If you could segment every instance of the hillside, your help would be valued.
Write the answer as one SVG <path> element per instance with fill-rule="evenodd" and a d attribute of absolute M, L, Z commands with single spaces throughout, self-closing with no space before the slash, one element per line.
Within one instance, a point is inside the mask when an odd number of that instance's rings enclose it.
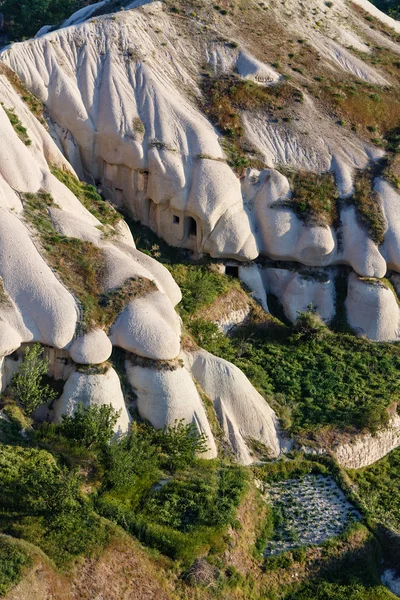
<path fill-rule="evenodd" d="M 400 330 L 400 24 L 391 5 L 385 14 L 366 0 L 346 1 L 249 0 L 136 2 L 106 0 L 66 15 L 67 5 L 54 13 L 56 22 L 40 30 L 35 38 L 9 44 L 0 54 L 0 214 L 0 332 L 1 380 L 0 421 L 0 565 L 5 573 L 0 592 L 13 598 L 90 598 L 110 586 L 109 598 L 361 598 L 394 598 L 380 580 L 396 590 L 399 524 L 390 501 L 398 482 Z M 318 519 L 317 505 L 336 515 L 314 544 L 300 519 Z M 284 512 L 280 498 L 290 486 L 292 512 Z M 140 596 L 131 582 L 135 568 Z"/>

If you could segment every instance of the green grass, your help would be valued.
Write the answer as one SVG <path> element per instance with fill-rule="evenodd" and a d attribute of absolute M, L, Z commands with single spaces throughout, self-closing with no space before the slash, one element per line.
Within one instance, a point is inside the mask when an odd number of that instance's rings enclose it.
<path fill-rule="evenodd" d="M 5 596 L 12 587 L 18 583 L 22 576 L 25 569 L 31 565 L 32 561 L 29 555 L 19 547 L 17 543 L 8 539 L 4 536 L 0 536 L 0 596 Z"/>
<path fill-rule="evenodd" d="M 207 350 L 235 363 L 249 378 L 253 384 L 281 414 L 286 425 L 293 434 L 315 435 L 326 428 L 338 430 L 353 429 L 374 431 L 388 422 L 388 407 L 398 402 L 398 374 L 400 366 L 400 346 L 387 343 L 375 343 L 346 334 L 334 333 L 325 328 L 315 338 L 300 336 L 294 327 L 273 324 L 261 326 L 257 323 L 239 327 L 230 339 L 220 333 L 215 325 L 202 320 L 196 320 L 189 325 L 196 342 Z"/>
<path fill-rule="evenodd" d="M 115 319 L 127 303 L 134 298 L 148 293 L 154 289 L 154 284 L 150 281 L 140 277 L 127 279 L 120 287 L 105 293 L 103 287 L 102 282 L 105 271 L 105 264 L 102 251 L 96 246 L 90 242 L 81 240 L 77 238 L 67 237 L 57 232 L 53 225 L 48 208 L 56 206 L 51 196 L 43 191 L 36 194 L 23 194 L 24 217 L 33 225 L 39 234 L 48 264 L 56 270 L 63 283 L 77 298 L 82 309 L 82 318 L 79 326 L 84 332 L 99 326 L 107 328 L 111 326 Z"/>
<path fill-rule="evenodd" d="M 10 122 L 18 136 L 24 143 L 27 146 L 31 145 L 32 142 L 28 135 L 27 130 L 22 124 L 19 118 L 15 112 L 14 108 L 7 109 L 2 102 L 1 104 Z"/>
<path fill-rule="evenodd" d="M 377 244 L 382 244 L 387 227 L 385 220 L 380 204 L 379 198 L 372 188 L 372 176 L 368 171 L 360 172 L 356 174 L 354 185 L 354 194 L 350 201 L 356 208 L 358 218 L 363 227 L 367 230 L 369 237 Z"/>
<path fill-rule="evenodd" d="M 51 170 L 52 174 L 72 192 L 80 201 L 103 225 L 110 226 L 115 226 L 122 218 L 120 214 L 106 201 L 101 198 L 94 186 L 82 182 L 69 172 L 61 170 L 52 165 Z"/>
<path fill-rule="evenodd" d="M 311 225 L 332 225 L 336 223 L 338 219 L 338 194 L 332 173 L 318 174 L 299 171 L 296 173 L 287 173 L 290 181 L 293 193 L 293 197 L 288 200 L 283 200 L 272 205 L 273 208 L 278 208 L 282 206 L 286 206 L 290 208 L 297 214 L 299 218 Z"/>
<path fill-rule="evenodd" d="M 400 499 L 399 495 L 400 483 L 400 449 L 395 449 L 382 459 L 370 466 L 357 471 L 352 470 L 348 473 L 355 483 L 358 496 L 360 497 L 367 512 L 376 519 L 385 525 L 394 529 L 400 532 Z"/>

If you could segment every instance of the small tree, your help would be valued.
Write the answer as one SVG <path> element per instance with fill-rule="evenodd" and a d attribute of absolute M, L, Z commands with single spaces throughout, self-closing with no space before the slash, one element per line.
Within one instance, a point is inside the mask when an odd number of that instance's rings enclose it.
<path fill-rule="evenodd" d="M 197 455 L 204 453 L 208 450 L 208 442 L 207 437 L 204 433 L 200 433 L 194 423 L 186 424 L 182 420 L 175 423 L 174 427 L 165 426 L 163 430 L 157 431 L 155 435 L 162 452 L 166 455 L 163 461 L 165 467 L 173 471 L 183 468 L 191 464 L 195 461 Z"/>
<path fill-rule="evenodd" d="M 27 347 L 25 351 L 24 359 L 18 371 L 14 376 L 10 385 L 11 390 L 28 415 L 32 414 L 37 407 L 45 402 L 49 402 L 55 399 L 57 395 L 55 391 L 47 384 L 43 384 L 43 377 L 47 372 L 49 363 L 48 359 L 42 358 L 42 348 L 40 344 L 36 344 L 32 347 Z"/>
<path fill-rule="evenodd" d="M 72 415 L 63 415 L 59 431 L 67 438 L 89 448 L 95 444 L 99 446 L 104 446 L 112 439 L 114 432 L 114 428 L 120 415 L 121 411 L 116 411 L 111 405 L 97 405 L 89 406 L 84 409 L 81 403 L 77 406 L 77 411 Z"/>
<path fill-rule="evenodd" d="M 311 305 L 310 305 L 307 312 L 299 312 L 299 315 L 293 327 L 293 333 L 291 337 L 292 341 L 321 341 L 327 334 L 328 330 L 321 318 L 315 311 Z"/>

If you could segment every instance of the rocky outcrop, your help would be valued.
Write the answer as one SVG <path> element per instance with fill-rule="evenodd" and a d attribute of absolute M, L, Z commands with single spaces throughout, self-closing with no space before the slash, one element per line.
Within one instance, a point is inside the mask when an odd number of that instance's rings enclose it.
<path fill-rule="evenodd" d="M 243 464 L 249 464 L 254 461 L 251 450 L 252 442 L 257 442 L 265 446 L 267 453 L 272 457 L 277 457 L 281 451 L 278 421 L 276 416 L 263 397 L 258 393 L 245 376 L 237 367 L 225 360 L 216 357 L 202 350 L 197 352 L 188 352 L 183 355 L 185 363 L 195 379 L 213 403 L 220 424 L 237 460 Z"/>
<path fill-rule="evenodd" d="M 95 329 L 86 334 L 75 339 L 71 345 L 69 352 L 71 358 L 76 363 L 87 365 L 90 364 L 99 364 L 106 361 L 110 357 L 112 350 L 112 345 L 104 330 L 99 329 Z"/>
<path fill-rule="evenodd" d="M 137 407 L 141 417 L 147 420 L 156 428 L 162 428 L 166 426 L 173 426 L 182 419 L 187 423 L 192 423 L 208 438 L 208 450 L 203 457 L 212 458 L 217 455 L 217 450 L 204 407 L 191 375 L 182 365 L 164 366 L 160 367 L 156 364 L 147 366 L 136 365 L 127 360 L 126 365 L 127 375 L 137 397 Z"/>
<path fill-rule="evenodd" d="M 149 256 L 138 251 L 128 227 L 116 214 L 109 224 L 100 222 L 95 209 L 93 215 L 63 183 L 51 173 L 49 162 L 74 178 L 73 169 L 65 160 L 45 128 L 34 119 L 4 74 L 0 74 L 0 119 L 4 141 L 0 149 L 0 277 L 0 332 L 1 390 L 5 388 L 21 363 L 26 345 L 38 342 L 43 345 L 45 358 L 49 358 L 49 376 L 66 381 L 61 397 L 51 406 L 41 406 L 36 417 L 61 420 L 63 414 L 72 414 L 80 406 L 110 404 L 120 413 L 115 430 L 116 435 L 125 434 L 129 428 L 130 418 L 116 371 L 107 363 L 114 345 L 123 349 L 135 360 L 127 359 L 127 372 L 136 393 L 139 412 L 157 427 L 172 426 L 180 420 L 194 424 L 209 440 L 208 458 L 216 456 L 217 450 L 204 406 L 190 372 L 176 360 L 180 352 L 181 321 L 173 307 L 182 299 L 180 291 L 168 270 Z M 70 239 L 77 253 L 92 253 L 97 286 L 87 287 L 73 255 L 69 256 L 50 254 L 48 232 L 56 244 Z M 24 141 L 12 126 L 7 111 L 11 110 L 18 120 L 26 119 L 28 126 Z M 160 171 L 160 179 L 152 181 L 153 191 L 162 194 L 168 190 Z M 228 216 L 216 215 L 215 219 L 226 223 L 227 236 L 235 211 L 228 211 Z M 159 160 L 162 149 L 154 147 L 151 160 L 161 168 Z M 208 194 L 215 184 L 212 165 L 208 172 Z M 229 169 L 231 185 L 239 189 L 239 184 Z M 199 177 L 201 187 L 207 180 Z M 173 361 L 174 367 L 169 371 L 169 361 Z M 92 277 L 90 270 L 83 277 Z M 81 281 L 77 288 L 75 279 Z"/>
<path fill-rule="evenodd" d="M 129 429 L 130 417 L 125 404 L 118 375 L 113 368 L 109 368 L 105 373 L 93 374 L 88 374 L 84 372 L 72 372 L 65 384 L 62 396 L 55 402 L 51 416 L 56 422 L 60 422 L 63 414 L 72 415 L 77 409 L 80 403 L 83 408 L 90 406 L 112 405 L 114 409 L 120 412 L 115 428 L 115 435 L 118 437 L 126 433 Z"/>
<path fill-rule="evenodd" d="M 382 458 L 392 450 L 400 446 L 400 416 L 396 415 L 391 421 L 387 429 L 379 431 L 374 435 L 369 433 L 354 436 L 350 442 L 335 446 L 332 450 L 334 456 L 340 465 L 346 468 L 352 468 L 357 469 L 368 466 Z"/>
<path fill-rule="evenodd" d="M 228 164 L 216 130 L 201 107 L 199 83 L 205 60 L 214 76 L 233 76 L 279 93 L 286 88 L 279 72 L 236 43 L 224 43 L 227 33 L 222 25 L 220 36 L 194 35 L 202 19 L 183 19 L 158 1 L 111 16 L 90 17 L 93 7 L 82 10 L 57 30 L 5 49 L 0 56 L 0 125 L 3 136 L 0 152 L 0 352 L 3 388 L 20 362 L 23 345 L 38 342 L 51 349 L 59 379 L 67 379 L 62 397 L 53 405 L 56 419 L 75 410 L 78 404 L 111 404 L 120 411 L 118 433 L 127 432 L 129 421 L 117 373 L 105 364 L 114 344 L 127 352 L 126 368 L 141 416 L 159 428 L 180 421 L 194 423 L 209 441 L 208 457 L 216 456 L 217 448 L 197 384 L 211 400 L 222 429 L 239 461 L 248 464 L 253 460 L 252 443 L 265 446 L 274 458 L 282 451 L 276 416 L 236 366 L 201 351 L 186 354 L 180 364 L 181 324 L 174 307 L 182 297 L 168 270 L 149 256 L 138 251 L 126 224 L 102 222 L 98 210 L 89 211 L 55 175 L 49 164 L 96 185 L 104 197 L 154 231 L 172 245 L 238 262 L 238 275 L 251 289 L 254 297 L 268 311 L 268 295 L 277 297 L 288 320 L 312 306 L 327 324 L 337 315 L 345 290 L 338 297 L 338 278 L 345 274 L 347 320 L 356 332 L 376 340 L 399 340 L 399 310 L 396 295 L 384 279 L 388 268 L 400 273 L 398 210 L 400 196 L 377 162 L 385 153 L 346 127 L 339 127 L 308 92 L 296 88 L 291 117 L 273 118 L 264 105 L 241 110 L 241 141 L 253 162 L 256 157 L 262 169 L 249 169 L 240 179 Z M 388 89 L 392 82 L 348 49 L 370 50 L 357 30 L 364 22 L 343 0 L 339 0 L 330 20 L 327 5 L 318 5 L 328 34 L 306 21 L 297 0 L 287 0 L 284 30 L 300 31 L 329 72 L 344 72 Z M 332 184 L 331 213 L 323 205 L 319 213 L 293 204 L 293 175 L 278 172 L 277 165 L 320 175 L 328 173 Z M 70 260 L 61 255 L 50 261 L 49 246 L 61 240 L 95 255 L 95 292 L 88 295 L 74 285 L 74 273 L 64 274 Z M 372 166 L 375 208 L 382 213 L 379 235 L 372 235 L 351 197 L 355 188 L 355 173 Z M 10 66 L 45 105 L 49 131 L 31 112 L 21 93 L 15 92 Z M 362 460 L 357 439 L 352 449 L 342 449 L 343 461 Z M 227 141 L 225 147 L 232 164 L 244 164 Z M 270 9 L 279 23 L 284 12 L 276 5 Z M 85 370 L 84 365 L 99 365 L 96 372 Z M 378 456 L 371 437 L 369 454 Z M 395 52 L 394 41 L 382 41 Z M 16 351 L 15 366 L 9 356 Z"/>
<path fill-rule="evenodd" d="M 130 302 L 119 316 L 112 328 L 110 333 L 113 344 L 121 347 L 135 354 L 154 360 L 172 360 L 178 356 L 180 349 L 180 319 L 170 303 L 166 301 L 166 296 L 162 292 L 156 291 L 142 297 L 136 298 Z"/>
<path fill-rule="evenodd" d="M 174 41 L 186 23 L 175 18 L 161 3 L 152 2 L 111 19 L 106 15 L 90 20 L 91 7 L 79 12 L 59 30 L 13 46 L 1 54 L 1 60 L 15 70 L 47 106 L 52 135 L 80 177 L 99 184 L 105 196 L 172 244 L 215 257 L 248 261 L 261 257 L 325 270 L 344 264 L 360 277 L 383 278 L 388 268 L 400 272 L 398 217 L 399 194 L 389 182 L 378 176 L 374 183 L 376 198 L 385 221 L 382 244 L 373 240 L 354 205 L 348 202 L 354 191 L 355 174 L 383 157 L 382 149 L 369 144 L 347 128 L 338 128 L 306 92 L 295 109 L 295 118 L 283 120 L 266 117 L 262 111 L 242 111 L 246 135 L 270 168 L 249 170 L 240 181 L 224 159 L 217 133 L 186 92 L 189 87 L 198 95 L 198 83 L 205 56 L 215 76 L 236 74 L 262 86 L 279 86 L 283 82 L 276 70 L 253 56 L 247 49 L 206 39 L 199 41 L 192 35 L 180 36 L 179 46 Z M 355 31 L 363 25 L 360 16 L 340 0 L 340 9 L 355 27 L 345 28 L 336 11 L 317 5 L 329 34 L 324 36 L 317 26 L 311 28 L 295 1 L 289 1 L 291 16 L 289 29 L 295 26 L 324 58 L 326 70 L 344 70 L 364 80 L 386 86 L 391 85 L 377 70 L 348 51 L 349 46 L 368 53 L 369 47 Z M 291 322 L 306 303 L 317 306 L 326 322 L 333 319 L 335 296 L 332 272 L 306 281 L 301 273 L 285 278 L 265 275 L 262 287 L 254 269 L 249 282 L 256 298 L 268 309 L 264 292 L 276 294 Z M 333 173 L 340 203 L 334 222 L 325 216 L 307 220 L 291 206 L 292 194 L 288 177 L 274 169 L 278 164 L 315 173 Z M 147 271 L 146 258 L 133 256 L 132 243 L 125 241 L 118 247 L 103 243 L 110 287 L 116 285 L 119 273 L 125 276 L 140 275 L 142 265 Z M 346 302 L 350 321 L 358 331 L 375 339 L 397 339 L 396 327 L 364 327 L 351 317 L 351 298 Z M 73 236 L 80 226 L 71 215 L 51 211 L 59 230 Z M 180 298 L 161 272 L 153 273 L 158 288 L 175 304 Z M 385 305 L 384 313 L 393 313 L 393 296 L 380 292 L 378 305 Z M 157 27 L 160 23 L 170 54 L 167 68 Z M 139 346 L 121 339 L 121 345 L 140 354 Z M 93 240 L 99 233 L 94 222 L 92 232 L 79 233 Z M 33 187 L 37 189 L 39 174 L 31 171 Z M 281 21 L 281 10 L 272 8 L 276 20 Z M 23 180 L 14 182 L 16 189 L 25 189 Z M 348 283 L 354 295 L 353 276 Z M 243 278 L 250 275 L 250 270 L 242 271 Z M 396 45 L 386 40 L 393 52 Z M 123 319 L 131 320 L 128 309 Z M 124 256 L 128 251 L 134 263 Z"/>
<path fill-rule="evenodd" d="M 348 295 L 346 301 L 346 307 L 349 324 L 360 334 L 377 341 L 394 340 L 399 339 L 400 331 L 400 311 L 398 301 L 392 290 L 386 283 L 379 280 L 363 280 L 351 274 L 349 281 Z"/>

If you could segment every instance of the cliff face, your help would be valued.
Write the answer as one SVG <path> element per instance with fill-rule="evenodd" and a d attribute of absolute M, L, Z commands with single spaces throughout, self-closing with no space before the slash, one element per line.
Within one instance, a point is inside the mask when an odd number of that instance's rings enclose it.
<path fill-rule="evenodd" d="M 400 445 L 400 418 L 397 414 L 391 421 L 387 429 L 379 432 L 376 435 L 368 434 L 357 436 L 349 443 L 341 444 L 334 448 L 333 453 L 338 462 L 346 468 L 357 469 L 371 465 L 386 455 L 392 450 Z"/>
<path fill-rule="evenodd" d="M 107 4 L 95 7 L 68 20 L 65 27 L 27 42 L 13 45 L 2 53 L 2 61 L 18 73 L 29 89 L 43 101 L 48 112 L 51 135 L 80 177 L 101 186 L 102 194 L 172 244 L 216 257 L 259 262 L 261 289 L 278 297 L 290 321 L 311 303 L 328 323 L 342 301 L 336 294 L 337 283 L 348 287 L 345 308 L 350 325 L 360 334 L 375 340 L 398 340 L 399 332 L 398 297 L 384 277 L 400 270 L 398 207 L 399 174 L 393 139 L 399 112 L 399 25 L 364 0 L 349 5 L 340 0 L 332 6 L 317 0 L 304 6 L 293 0 L 282 5 L 268 4 L 232 8 L 226 15 L 202 1 L 195 11 L 186 6 L 154 2 L 105 16 Z M 267 270 L 260 266 L 267 259 Z"/>
<path fill-rule="evenodd" d="M 115 435 L 120 435 L 128 430 L 130 418 L 117 373 L 108 361 L 114 345 L 126 351 L 127 371 L 135 371 L 132 381 L 141 414 L 156 426 L 172 425 L 177 421 L 193 422 L 207 437 L 209 448 L 206 456 L 215 457 L 217 450 L 205 410 L 191 373 L 179 358 L 181 350 L 181 321 L 174 308 L 181 298 L 180 290 L 167 269 L 155 260 L 137 250 L 129 229 L 118 213 L 99 197 L 94 188 L 83 185 L 76 178 L 73 170 L 51 137 L 40 114 L 40 103 L 23 88 L 13 72 L 3 66 L 0 76 L 0 119 L 2 134 L 0 157 L 0 188 L 1 234 L 0 263 L 1 287 L 0 313 L 1 347 L 1 390 L 5 389 L 20 363 L 26 346 L 37 341 L 45 346 L 45 354 L 50 361 L 50 376 L 66 381 L 61 397 L 50 407 L 41 406 L 37 417 L 60 420 L 63 414 L 71 413 L 80 402 L 85 405 L 111 403 L 120 413 Z M 276 417 L 243 375 L 243 397 L 249 389 L 254 393 L 254 413 L 251 422 L 244 422 L 230 440 L 234 447 L 236 436 L 247 450 L 246 439 L 251 436 L 266 444 L 276 456 L 280 451 Z M 233 365 L 223 361 L 225 366 L 220 378 L 220 387 L 229 376 Z M 248 450 L 243 454 L 238 453 L 238 459 L 248 463 L 252 460 Z M 210 401 L 218 395 L 218 386 L 210 392 Z M 38 119 L 29 109 L 34 103 Z M 130 366 L 138 361 L 147 368 Z"/>
<path fill-rule="evenodd" d="M 284 5 L 251 3 L 226 10 L 201 1 L 196 10 L 169 2 L 126 5 L 126 10 L 107 15 L 107 2 L 73 16 L 58 30 L 12 46 L 1 52 L 0 117 L 3 139 L 0 150 L 1 230 L 0 272 L 3 288 L 0 316 L 3 387 L 7 384 L 25 344 L 38 341 L 52 348 L 53 374 L 68 380 L 49 417 L 58 419 L 81 401 L 103 403 L 111 398 L 121 413 L 117 432 L 125 432 L 130 422 L 117 373 L 105 363 L 114 345 L 127 351 L 126 368 L 141 414 L 159 428 L 181 418 L 194 423 L 208 436 L 210 458 L 218 451 L 196 383 L 209 395 L 232 448 L 242 462 L 250 462 L 249 438 L 264 443 L 275 457 L 281 450 L 275 414 L 231 363 L 200 352 L 181 354 L 181 322 L 174 309 L 182 294 L 167 269 L 137 249 L 127 226 L 111 208 L 104 209 L 93 188 L 82 187 L 73 175 L 96 186 L 109 201 L 155 231 L 170 244 L 228 261 L 267 311 L 269 294 L 277 297 L 290 322 L 311 305 L 328 324 L 342 310 L 354 331 L 373 340 L 398 340 L 400 312 L 396 288 L 400 262 L 398 132 L 400 104 L 399 25 L 362 0 L 352 4 L 286 1 Z M 34 116 L 42 102 L 47 121 Z M 29 91 L 22 89 L 15 72 Z"/>

